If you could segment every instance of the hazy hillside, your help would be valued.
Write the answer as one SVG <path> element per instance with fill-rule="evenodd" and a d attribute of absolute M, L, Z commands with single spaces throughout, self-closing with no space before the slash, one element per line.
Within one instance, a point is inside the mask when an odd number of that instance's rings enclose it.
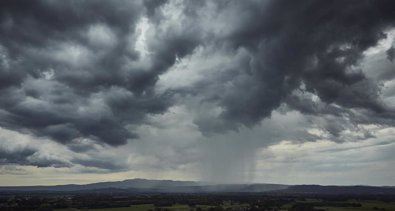
<path fill-rule="evenodd" d="M 282 190 L 288 187 L 287 185 L 265 184 L 233 184 L 211 185 L 190 181 L 155 180 L 137 179 L 132 179 L 128 180 L 111 182 L 103 182 L 81 185 L 69 184 L 71 185 L 43 186 L 20 186 L 0 187 L 0 191 L 71 191 L 83 191 L 90 190 L 113 189 L 119 189 L 131 191 L 150 192 L 261 192 L 277 190 Z"/>
<path fill-rule="evenodd" d="M 0 192 L 67 192 L 86 191 L 115 192 L 126 192 L 130 193 L 139 192 L 148 192 L 189 193 L 220 192 L 249 192 L 253 193 L 262 192 L 273 192 L 281 194 L 395 194 L 395 187 L 354 186 L 331 186 L 309 185 L 292 185 L 270 184 L 207 184 L 190 181 L 155 180 L 139 179 L 130 179 L 130 180 L 107 182 L 103 182 L 81 185 L 69 184 L 71 185 L 43 186 L 27 186 L 5 187 L 0 187 Z"/>

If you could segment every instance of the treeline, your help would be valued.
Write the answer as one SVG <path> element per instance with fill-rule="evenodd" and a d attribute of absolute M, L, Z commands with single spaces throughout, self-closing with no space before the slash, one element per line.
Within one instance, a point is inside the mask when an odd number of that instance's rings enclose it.
<path fill-rule="evenodd" d="M 233 210 L 256 211 L 260 210 L 271 211 L 275 211 L 283 209 L 284 205 L 288 205 L 290 211 L 319 211 L 321 207 L 361 207 L 361 203 L 349 202 L 351 200 L 356 201 L 373 200 L 386 202 L 395 201 L 395 198 L 391 198 L 375 196 L 367 199 L 366 196 L 362 199 L 357 196 L 342 197 L 338 198 L 334 196 L 303 196 L 293 195 L 289 196 L 281 195 L 249 194 L 244 193 L 214 194 L 172 194 L 165 193 L 161 194 L 133 194 L 135 195 L 103 194 L 53 195 L 49 194 L 29 195 L 0 195 L 0 211 L 50 211 L 63 208 L 75 208 L 83 210 L 86 209 L 105 208 L 126 207 L 143 204 L 150 204 L 154 207 L 152 211 L 167 211 L 168 208 L 175 205 L 187 205 L 190 210 L 197 211 L 205 210 L 216 211 Z M 380 211 L 384 209 L 376 208 Z"/>

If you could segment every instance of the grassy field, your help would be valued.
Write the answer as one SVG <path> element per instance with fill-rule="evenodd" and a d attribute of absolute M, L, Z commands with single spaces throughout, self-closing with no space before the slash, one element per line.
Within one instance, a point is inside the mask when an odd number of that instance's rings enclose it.
<path fill-rule="evenodd" d="M 371 201 L 349 201 L 354 203 L 358 203 L 362 205 L 361 207 L 338 207 L 322 206 L 324 207 L 319 206 L 316 208 L 321 209 L 322 209 L 326 211 L 395 211 L 395 202 L 389 202 Z M 283 205 L 282 210 L 289 210 L 292 206 L 292 204 L 288 204 L 284 206 Z"/>
<path fill-rule="evenodd" d="M 70 208 L 72 209 L 58 209 L 54 211 L 146 211 L 152 209 L 152 210 L 155 208 L 153 204 L 143 204 L 141 205 L 133 205 L 129 207 L 108 208 L 96 209 L 86 209 L 82 210 L 76 209 Z"/>
<path fill-rule="evenodd" d="M 374 201 L 369 201 L 371 202 L 366 202 L 362 203 L 364 207 L 372 209 L 377 208 L 384 208 L 385 210 L 394 211 L 395 211 L 395 202 L 390 203 L 386 203 Z"/>
<path fill-rule="evenodd" d="M 329 211 L 377 211 L 381 210 L 390 211 L 395 211 L 395 202 L 389 203 L 374 201 L 368 201 L 366 202 L 356 202 L 359 203 L 363 206 L 359 207 L 326 207 L 326 210 Z"/>
<path fill-rule="evenodd" d="M 87 209 L 81 210 L 72 208 L 66 209 L 58 209 L 54 211 L 141 211 L 154 210 L 155 208 L 156 207 L 152 204 L 143 204 L 141 205 L 132 205 L 129 207 L 110 208 L 92 209 Z M 181 204 L 177 204 L 170 206 L 164 206 L 159 208 L 168 209 L 172 211 L 188 211 L 192 209 L 187 205 Z M 226 202 L 221 206 L 224 208 L 232 208 L 236 209 L 239 208 L 244 207 L 247 205 L 243 205 L 231 204 Z M 194 209 L 199 208 L 203 210 L 207 210 L 214 206 L 204 205 L 196 205 Z"/>
<path fill-rule="evenodd" d="M 110 208 L 92 209 L 85 210 L 71 209 L 58 209 L 54 211 L 141 211 L 154 210 L 155 208 L 156 207 L 152 204 L 143 204 L 141 205 L 133 205 L 129 207 Z M 190 208 L 188 205 L 176 204 L 172 206 L 165 206 L 160 208 L 168 209 L 174 211 L 183 211 L 190 210 Z M 210 207 L 208 206 L 203 205 L 201 206 L 195 206 L 197 207 L 201 207 L 202 209 L 206 209 Z"/>
<path fill-rule="evenodd" d="M 355 203 L 359 203 L 363 206 L 359 207 L 322 207 L 318 206 L 317 209 L 322 209 L 326 211 L 395 211 L 395 202 L 388 203 L 376 201 L 351 201 Z M 154 210 L 155 206 L 152 204 L 143 204 L 141 205 L 133 205 L 129 207 L 110 208 L 94 209 L 86 209 L 82 210 L 70 208 L 71 209 L 59 209 L 55 211 L 141 211 Z M 186 211 L 191 210 L 188 205 L 180 204 L 174 204 L 176 205 L 160 207 L 163 208 L 168 209 L 172 211 Z M 229 202 L 225 202 L 220 206 L 225 209 L 230 208 L 233 210 L 241 210 L 249 205 L 245 204 L 233 204 Z M 199 207 L 203 210 L 207 210 L 213 206 L 203 205 L 196 205 L 195 208 Z M 280 209 L 283 210 L 289 210 L 292 206 L 292 204 L 287 204 Z"/>

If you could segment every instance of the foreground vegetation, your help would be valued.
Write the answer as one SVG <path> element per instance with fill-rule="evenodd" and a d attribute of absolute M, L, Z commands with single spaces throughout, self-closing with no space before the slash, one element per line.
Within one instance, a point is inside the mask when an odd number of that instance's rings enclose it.
<path fill-rule="evenodd" d="M 198 194 L 125 194 L 106 194 L 96 193 L 74 194 L 65 195 L 52 193 L 44 193 L 36 194 L 12 194 L 0 195 L 0 211 L 11 211 L 32 210 L 43 211 L 207 211 L 227 210 L 256 211 L 260 210 L 273 211 L 395 211 L 395 196 L 379 195 L 373 195 L 369 196 L 363 195 L 343 195 L 339 196 L 329 195 L 316 196 L 308 195 L 277 195 L 244 193 Z"/>

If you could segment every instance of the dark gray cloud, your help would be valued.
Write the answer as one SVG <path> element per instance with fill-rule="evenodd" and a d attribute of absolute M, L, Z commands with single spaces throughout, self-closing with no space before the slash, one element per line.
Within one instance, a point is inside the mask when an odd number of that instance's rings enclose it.
<path fill-rule="evenodd" d="M 139 55 L 134 48 L 130 46 L 130 39 L 136 39 L 135 25 L 146 12 L 153 13 L 157 7 L 164 3 L 159 1 L 118 1 L 114 2 L 102 1 L 82 2 L 78 1 L 62 2 L 42 0 L 37 2 L 11 1 L 2 1 L 0 7 L 0 34 L 1 60 L 0 77 L 1 117 L 0 126 L 19 131 L 28 131 L 38 136 L 46 136 L 62 143 L 68 143 L 74 139 L 84 137 L 111 145 L 125 144 L 127 139 L 137 138 L 137 134 L 125 128 L 129 125 L 137 125 L 144 121 L 145 115 L 164 112 L 171 102 L 167 94 L 155 95 L 151 90 L 159 75 L 175 62 L 176 56 L 181 57 L 191 51 L 196 44 L 192 32 L 181 34 L 159 34 L 150 63 L 144 68 L 127 64 L 139 60 Z"/>
<path fill-rule="evenodd" d="M 291 108 L 314 115 L 330 114 L 340 116 L 356 117 L 350 121 L 362 123 L 364 118 L 373 123 L 394 125 L 394 110 L 383 103 L 380 98 L 381 86 L 378 82 L 367 78 L 362 68 L 358 66 L 360 61 L 364 58 L 364 52 L 371 47 L 376 46 L 379 41 L 386 38 L 385 31 L 395 26 L 395 16 L 389 9 L 394 3 L 390 1 L 327 1 L 323 2 L 313 1 L 307 1 L 297 2 L 296 1 L 250 1 L 246 2 L 230 1 L 218 3 L 219 13 L 226 14 L 229 21 L 237 21 L 224 23 L 228 29 L 227 33 L 223 33 L 216 36 L 208 37 L 220 48 L 226 48 L 228 52 L 236 52 L 242 49 L 247 51 L 247 55 L 238 65 L 234 71 L 227 71 L 209 83 L 219 83 L 215 85 L 209 84 L 204 87 L 198 86 L 198 90 L 191 89 L 191 93 L 201 96 L 205 100 L 213 102 L 223 109 L 220 114 L 209 119 L 196 118 L 196 123 L 203 132 L 233 130 L 243 125 L 250 127 L 255 125 L 268 116 L 283 103 L 288 103 Z M 303 91 L 316 95 L 323 104 L 319 105 L 310 102 L 293 95 L 294 91 L 302 87 Z M 328 128 L 329 132 L 337 133 L 346 128 Z M 219 19 L 213 21 L 224 21 Z"/>
<path fill-rule="evenodd" d="M 385 107 L 378 100 L 379 88 L 367 80 L 361 70 L 351 68 L 362 56 L 363 51 L 374 45 L 385 36 L 383 30 L 393 25 L 394 18 L 390 12 L 385 9 L 393 3 L 386 1 L 382 2 L 366 1 L 351 1 L 347 2 L 333 1 L 320 2 L 314 1 L 295 2 L 289 1 L 272 1 L 265 4 L 265 9 L 251 9 L 246 22 L 251 24 L 244 25 L 227 40 L 237 47 L 245 47 L 252 51 L 253 55 L 249 64 L 246 68 L 254 79 L 254 83 L 247 85 L 242 83 L 240 87 L 247 94 L 241 97 L 233 96 L 227 97 L 222 100 L 226 109 L 223 115 L 229 119 L 239 121 L 245 124 L 255 123 L 262 118 L 270 115 L 271 111 L 280 105 L 285 97 L 289 95 L 291 91 L 299 87 L 303 83 L 306 87 L 306 91 L 316 94 L 325 103 L 334 103 L 346 108 L 364 108 L 378 113 L 385 112 Z M 262 8 L 262 6 L 252 4 L 250 8 Z"/>
<path fill-rule="evenodd" d="M 24 147 L 12 148 L 14 149 L 8 148 L 0 147 L 0 166 L 11 164 L 24 165 L 28 165 L 40 167 L 68 167 L 72 166 L 68 163 L 64 161 L 57 159 L 42 157 L 38 156 L 39 154 L 38 150 L 31 147 Z"/>
<path fill-rule="evenodd" d="M 67 145 L 76 152 L 89 151 L 87 145 L 75 144 L 75 140 L 84 138 L 113 146 L 125 144 L 128 139 L 139 138 L 135 128 L 145 123 L 147 116 L 166 112 L 169 107 L 189 97 L 195 97 L 195 103 L 201 105 L 210 104 L 205 112 L 196 112 L 194 122 L 203 134 L 224 133 L 229 130 L 238 130 L 244 126 L 252 127 L 271 116 L 273 111 L 283 105 L 311 116 L 324 116 L 322 122 L 312 122 L 337 137 L 344 129 L 353 128 L 359 130 L 356 124 L 378 124 L 395 125 L 394 110 L 382 102 L 380 81 L 374 81 L 367 77 L 358 63 L 364 58 L 364 52 L 386 37 L 385 31 L 395 27 L 394 1 L 388 0 L 317 1 L 313 0 L 297 1 L 283 0 L 261 1 L 183 1 L 179 2 L 158 0 L 136 1 L 56 1 L 46 0 L 30 2 L 12 0 L 0 2 L 0 127 L 48 138 Z M 157 83 L 161 76 L 183 59 L 195 55 L 198 48 L 213 55 L 223 54 L 233 65 L 209 67 L 214 74 L 205 77 L 198 83 L 185 87 L 157 91 Z M 146 17 L 151 27 L 145 38 L 146 56 L 134 46 L 142 32 L 137 30 L 139 24 Z M 87 159 L 74 159 L 75 163 L 100 168 L 121 169 L 124 167 Z M 334 117 L 340 124 L 330 124 Z M 311 95 L 296 94 L 297 90 Z M 209 113 L 217 107 L 219 112 Z M 387 56 L 391 59 L 390 49 Z M 304 139 L 311 140 L 313 136 Z"/>
<path fill-rule="evenodd" d="M 393 47 L 391 47 L 391 48 L 387 50 L 387 58 L 392 62 L 394 60 L 395 56 L 395 48 Z"/>
<path fill-rule="evenodd" d="M 35 152 L 35 150 L 31 149 L 21 149 L 11 152 L 7 150 L 1 149 L 0 153 L 1 157 L 0 161 L 1 160 L 3 164 L 6 163 L 27 164 L 26 158 L 34 154 Z"/>
<path fill-rule="evenodd" d="M 147 9 L 147 14 L 150 16 L 154 15 L 158 12 L 156 10 L 161 6 L 169 1 L 167 0 L 145 0 L 144 3 L 144 4 Z"/>

